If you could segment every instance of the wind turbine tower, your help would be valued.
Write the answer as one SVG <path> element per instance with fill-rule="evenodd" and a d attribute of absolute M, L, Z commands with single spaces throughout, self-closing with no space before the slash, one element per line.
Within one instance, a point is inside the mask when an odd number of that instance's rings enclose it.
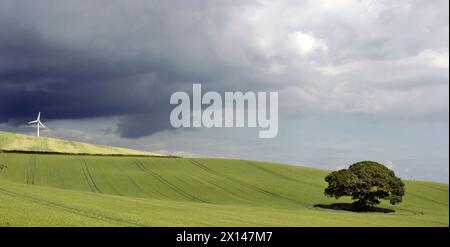
<path fill-rule="evenodd" d="M 37 137 L 41 136 L 40 135 L 40 127 L 44 128 L 48 128 L 40 121 L 41 112 L 39 112 L 38 115 L 37 119 L 33 121 L 27 123 L 30 124 L 36 124 L 36 125 L 32 127 L 37 127 Z"/>

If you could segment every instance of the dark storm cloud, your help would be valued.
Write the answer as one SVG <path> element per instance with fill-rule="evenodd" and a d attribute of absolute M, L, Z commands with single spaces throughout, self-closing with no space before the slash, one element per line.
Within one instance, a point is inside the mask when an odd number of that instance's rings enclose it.
<path fill-rule="evenodd" d="M 285 116 L 296 118 L 309 114 L 335 113 L 368 115 L 372 117 L 426 119 L 448 119 L 448 5 L 448 1 L 343 1 L 338 4 L 334 1 L 146 1 L 142 0 L 110 1 L 2 0 L 0 6 L 0 123 L 20 124 L 42 110 L 50 120 L 119 116 L 118 132 L 124 137 L 140 137 L 170 128 L 168 117 L 170 112 L 169 97 L 175 91 L 190 91 L 193 82 L 202 82 L 204 90 L 231 91 L 261 91 L 274 90 L 280 92 L 280 106 Z M 399 88 L 406 80 L 408 87 Z M 428 98 L 427 104 L 422 103 L 422 98 Z"/>
<path fill-rule="evenodd" d="M 198 1 L 192 1 L 188 4 L 180 1 L 174 8 L 170 1 L 151 2 L 145 1 L 129 1 L 125 2 L 105 1 L 91 1 L 87 2 L 69 1 L 62 3 L 58 1 L 1 1 L 0 6 L 0 102 L 0 122 L 20 123 L 39 111 L 44 111 L 49 119 L 72 119 L 118 115 L 123 117 L 118 129 L 122 135 L 133 137 L 151 134 L 156 131 L 168 128 L 168 101 L 171 93 L 180 89 L 189 89 L 189 85 L 198 81 L 214 84 L 217 80 L 240 72 L 222 57 L 220 43 L 226 39 L 219 36 L 226 27 L 229 10 L 240 7 L 233 1 L 216 2 L 212 5 Z M 245 46 L 236 52 L 252 53 Z"/>
<path fill-rule="evenodd" d="M 169 119 L 169 115 L 170 109 L 166 109 L 161 111 L 153 111 L 152 113 L 144 114 L 139 114 L 125 117 L 118 125 L 118 132 L 123 136 L 130 138 L 136 138 L 149 135 L 159 131 L 164 130 L 170 129 L 170 127 L 167 123 L 167 119 Z"/>

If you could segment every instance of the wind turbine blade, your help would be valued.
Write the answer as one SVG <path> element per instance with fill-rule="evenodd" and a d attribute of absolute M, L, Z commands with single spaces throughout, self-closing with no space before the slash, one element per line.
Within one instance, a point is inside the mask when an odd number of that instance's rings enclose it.
<path fill-rule="evenodd" d="M 46 126 L 39 121 L 38 123 L 41 127 L 46 128 L 48 128 Z"/>
<path fill-rule="evenodd" d="M 37 123 L 38 121 L 39 120 L 35 120 L 27 123 L 30 124 Z"/>
<path fill-rule="evenodd" d="M 40 120 L 41 111 L 40 113 L 39 111 L 37 120 Z"/>

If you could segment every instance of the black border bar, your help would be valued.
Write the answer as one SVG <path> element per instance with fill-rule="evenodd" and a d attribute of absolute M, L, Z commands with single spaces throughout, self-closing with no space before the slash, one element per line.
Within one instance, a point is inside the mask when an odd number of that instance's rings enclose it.
<path fill-rule="evenodd" d="M 131 243 L 149 243 L 142 246 L 152 246 L 156 244 L 166 246 L 281 246 L 310 246 L 304 243 L 329 244 L 338 244 L 363 246 L 368 245 L 381 245 L 397 243 L 403 245 L 408 243 L 433 245 L 448 242 L 449 238 L 449 227 L 443 227 L 409 227 L 405 228 L 399 227 L 386 228 L 382 227 L 282 227 L 150 227 L 134 228 L 112 227 L 24 227 L 6 227 L 0 229 L 0 241 L 13 240 L 17 245 L 21 242 L 35 244 L 40 243 L 44 244 L 61 243 L 59 240 L 72 244 L 100 243 L 111 242 L 127 245 Z M 248 241 L 233 239 L 233 241 L 220 241 L 223 232 L 228 233 L 260 232 L 271 232 L 271 239 L 267 241 Z M 177 242 L 177 234 L 185 233 L 195 234 L 211 234 L 210 240 L 207 245 L 202 242 Z"/>

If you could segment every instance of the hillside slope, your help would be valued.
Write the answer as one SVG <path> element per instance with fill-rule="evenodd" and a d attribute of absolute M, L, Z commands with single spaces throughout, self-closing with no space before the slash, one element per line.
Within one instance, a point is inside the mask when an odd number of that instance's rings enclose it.
<path fill-rule="evenodd" d="M 60 153 L 71 154 L 86 154 L 109 155 L 135 155 L 158 156 L 163 156 L 162 154 L 152 153 L 153 152 L 140 151 L 123 148 L 96 145 L 85 143 L 45 137 L 38 137 L 20 134 L 5 132 L 0 131 L 0 151 L 11 151 L 34 152 Z"/>
<path fill-rule="evenodd" d="M 0 163 L 8 167 L 0 171 L 0 225 L 71 225 L 182 226 L 387 226 L 449 226 L 449 192 L 447 184 L 425 182 L 407 181 L 404 202 L 396 206 L 381 204 L 383 208 L 396 210 L 392 213 L 358 213 L 314 207 L 318 204 L 329 205 L 338 202 L 350 202 L 346 200 L 336 200 L 324 197 L 323 190 L 326 184 L 323 180 L 328 171 L 287 165 L 238 160 L 141 157 L 115 157 L 0 153 Z"/>

